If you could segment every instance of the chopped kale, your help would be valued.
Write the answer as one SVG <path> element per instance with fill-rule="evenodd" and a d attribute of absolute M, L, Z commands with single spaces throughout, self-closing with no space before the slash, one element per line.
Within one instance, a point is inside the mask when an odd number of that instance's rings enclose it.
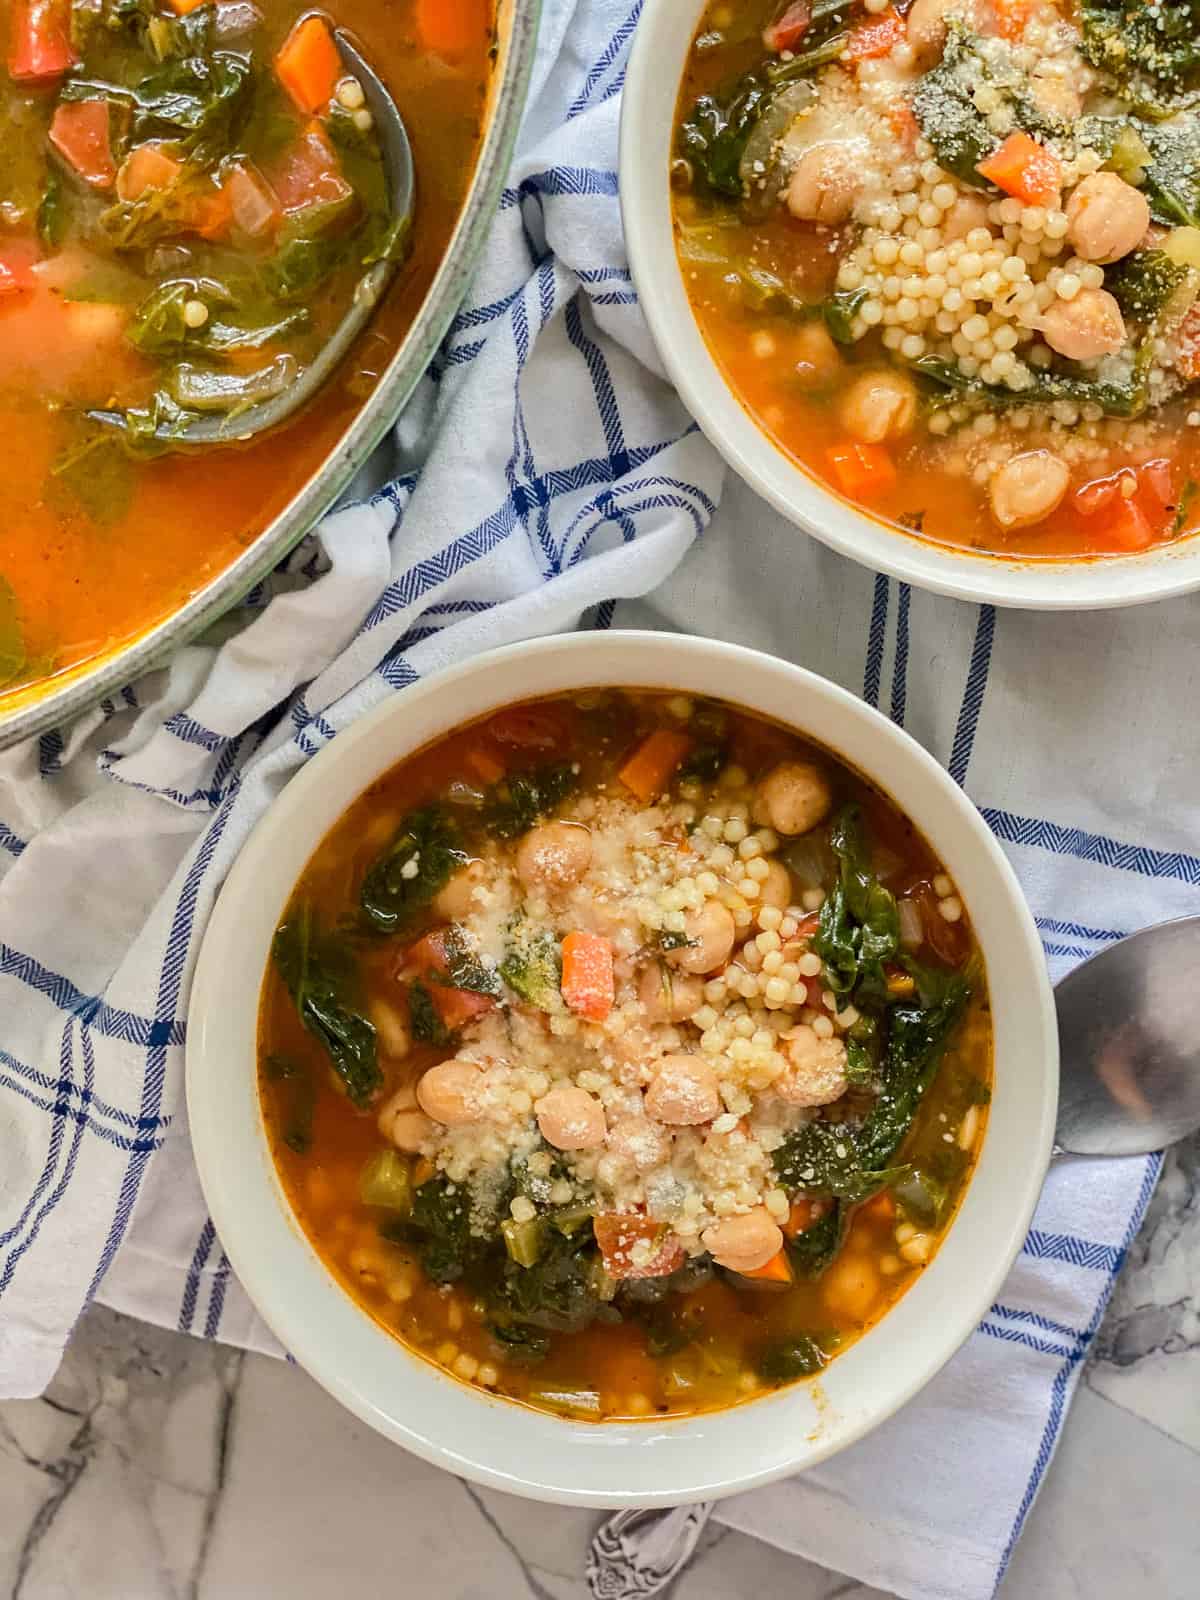
<path fill-rule="evenodd" d="M 974 101 L 974 92 L 982 81 L 990 81 L 991 76 L 978 51 L 975 36 L 960 22 L 952 18 L 940 63 L 917 81 L 912 98 L 912 108 L 923 135 L 933 148 L 938 164 L 969 185 L 985 188 L 991 187 L 976 169 L 995 152 L 1001 142 Z"/>
<path fill-rule="evenodd" d="M 801 1377 L 812 1376 L 820 1372 L 828 1362 L 828 1354 L 817 1339 L 810 1335 L 800 1333 L 766 1347 L 758 1356 L 756 1364 L 759 1375 L 771 1384 L 780 1385 L 790 1383 Z"/>
<path fill-rule="evenodd" d="M 451 1034 L 439 1016 L 427 986 L 421 979 L 414 979 L 408 987 L 408 998 L 411 1034 L 415 1041 L 440 1046 L 448 1044 Z"/>
<path fill-rule="evenodd" d="M 272 1053 L 265 1061 L 266 1076 L 273 1082 L 281 1086 L 279 1093 L 283 1112 L 281 1120 L 283 1141 L 296 1154 L 305 1155 L 311 1147 L 316 1088 L 311 1071 L 306 1064 L 278 1053 Z"/>
<path fill-rule="evenodd" d="M 921 1100 L 932 1081 L 951 1036 L 963 1016 L 971 992 L 966 979 L 956 976 L 947 979 L 942 996 L 930 1005 L 895 1005 L 888 1011 L 888 1036 L 881 1066 L 881 1090 L 859 1134 L 859 1148 L 863 1169 L 876 1172 L 887 1167 L 910 1129 Z"/>
<path fill-rule="evenodd" d="M 700 1339 L 704 1331 L 703 1318 L 695 1308 L 680 1303 L 675 1297 L 660 1302 L 637 1304 L 633 1312 L 634 1319 L 642 1326 L 648 1354 L 657 1359 L 676 1354 Z"/>
<path fill-rule="evenodd" d="M 579 778 L 569 763 L 547 764 L 524 772 L 513 773 L 491 790 L 483 809 L 483 822 L 488 831 L 503 839 L 513 839 L 527 832 L 543 818 L 551 814 L 576 787 Z"/>
<path fill-rule="evenodd" d="M 817 1277 L 829 1266 L 841 1247 L 848 1219 L 848 1210 L 845 1204 L 835 1200 L 829 1210 L 816 1222 L 807 1229 L 787 1239 L 786 1246 L 792 1266 L 804 1277 Z"/>
<path fill-rule="evenodd" d="M 394 841 L 366 872 L 359 899 L 365 919 L 377 930 L 389 934 L 401 931 L 430 903 L 458 867 L 466 863 L 460 831 L 454 819 L 440 806 L 427 806 L 406 816 Z"/>
<path fill-rule="evenodd" d="M 948 396 L 981 402 L 990 410 L 1065 400 L 1098 404 L 1107 416 L 1131 419 L 1142 414 L 1148 403 L 1146 373 L 1153 354 L 1153 340 L 1139 345 L 1131 377 L 1124 383 L 1105 382 L 1085 375 L 1056 368 L 1046 371 L 1032 370 L 1032 384 L 1018 391 L 998 384 L 989 385 L 965 376 L 956 365 L 936 356 L 923 356 L 910 363 L 912 371 Z"/>
<path fill-rule="evenodd" d="M 448 928 L 442 938 L 442 944 L 445 955 L 444 981 L 438 973 L 433 975 L 434 982 L 443 981 L 446 986 L 499 999 L 502 995 L 500 976 L 495 969 L 487 964 L 470 945 L 464 932 L 456 923 Z"/>
<path fill-rule="evenodd" d="M 711 782 L 717 778 L 728 762 L 728 746 L 723 742 L 714 741 L 697 745 L 685 758 L 677 770 L 678 781 L 694 781 Z"/>
<path fill-rule="evenodd" d="M 506 1360 L 521 1365 L 535 1365 L 541 1362 L 549 1352 L 550 1339 L 548 1334 L 524 1323 L 506 1323 L 490 1321 L 487 1325 L 490 1335 L 502 1347 Z"/>
<path fill-rule="evenodd" d="M 1108 72 L 1126 95 L 1138 95 L 1140 84 L 1148 83 L 1159 93 L 1171 99 L 1194 87 L 1200 68 L 1200 0 L 1167 0 L 1160 4 L 1150 4 L 1145 0 L 1081 0 L 1080 15 L 1083 54 L 1096 66 Z"/>
<path fill-rule="evenodd" d="M 520 921 L 510 932 L 508 947 L 499 969 L 500 975 L 511 990 L 527 1003 L 547 1012 L 562 1010 L 561 989 L 561 948 L 557 936 L 548 930 L 531 930 Z"/>
<path fill-rule="evenodd" d="M 360 1108 L 368 1105 L 382 1083 L 382 1073 L 378 1063 L 376 1033 L 371 1021 L 356 1007 L 357 971 L 347 940 L 319 932 L 310 906 L 304 904 L 278 928 L 273 943 L 273 958 L 305 1028 L 323 1045 L 351 1101 Z"/>
<path fill-rule="evenodd" d="M 1165 252 L 1158 250 L 1137 250 L 1106 270 L 1105 287 L 1115 296 L 1125 316 L 1145 321 L 1155 319 L 1181 291 L 1186 294 L 1186 287 L 1192 275 L 1188 268 L 1173 261 Z"/>
<path fill-rule="evenodd" d="M 900 1169 L 870 1170 L 865 1166 L 861 1131 L 848 1126 L 815 1121 L 799 1128 L 787 1138 L 773 1158 L 781 1181 L 790 1190 L 810 1190 L 831 1194 L 849 1203 L 858 1203 L 868 1198 L 900 1175 Z"/>
<path fill-rule="evenodd" d="M 1200 227 L 1200 113 L 1186 113 L 1157 125 L 1139 125 L 1139 130 L 1152 158 L 1146 167 L 1143 182 L 1154 219 L 1167 226 L 1182 225 Z"/>
<path fill-rule="evenodd" d="M 836 816 L 830 830 L 830 843 L 839 866 L 839 878 L 822 905 L 818 929 L 811 944 L 825 964 L 828 984 L 839 997 L 848 995 L 861 984 L 873 995 L 886 995 L 886 979 L 882 964 L 894 959 L 899 949 L 899 915 L 895 898 L 870 868 L 859 808 L 850 805 Z"/>

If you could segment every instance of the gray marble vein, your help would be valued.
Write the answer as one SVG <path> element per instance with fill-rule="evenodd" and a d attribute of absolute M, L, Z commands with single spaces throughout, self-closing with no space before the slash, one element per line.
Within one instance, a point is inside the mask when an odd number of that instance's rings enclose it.
<path fill-rule="evenodd" d="M 96 1307 L 82 1321 L 59 1373 L 44 1399 L 0 1403 L 0 1600 L 326 1600 L 329 1596 L 415 1593 L 415 1581 L 440 1600 L 586 1600 L 583 1572 L 597 1513 L 540 1506 L 465 1484 L 391 1446 L 340 1408 L 295 1367 L 154 1329 Z M 1200 1139 L 1173 1153 L 1108 1313 L 1046 1482 L 1001 1592 L 1001 1600 L 1195 1600 L 1200 1562 L 1200 1250 Z M 884 1600 L 879 1591 L 713 1525 L 672 1590 L 672 1600 Z"/>

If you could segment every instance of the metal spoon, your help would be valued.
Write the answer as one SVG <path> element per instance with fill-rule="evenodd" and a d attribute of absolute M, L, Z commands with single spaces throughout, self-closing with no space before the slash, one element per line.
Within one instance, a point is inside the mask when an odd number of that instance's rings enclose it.
<path fill-rule="evenodd" d="M 1200 917 L 1189 917 L 1146 928 L 1109 946 L 1064 977 L 1055 988 L 1061 1055 L 1060 1097 L 1055 1153 L 1114 1156 L 1144 1154 L 1174 1144 L 1200 1127 Z"/>
<path fill-rule="evenodd" d="M 371 265 L 357 283 L 348 310 L 316 358 L 279 394 L 234 414 L 224 414 L 191 422 L 182 428 L 160 427 L 154 435 L 165 443 L 201 446 L 245 441 L 280 424 L 309 401 L 326 382 L 369 321 L 397 267 L 397 261 L 381 261 Z M 333 34 L 346 71 L 359 81 L 379 138 L 383 161 L 388 177 L 392 216 L 402 222 L 411 216 L 415 198 L 415 174 L 411 148 L 405 124 L 388 90 L 342 29 Z M 89 410 L 89 419 L 116 430 L 126 428 L 125 413 L 114 410 Z"/>
<path fill-rule="evenodd" d="M 1054 988 L 1062 1062 L 1054 1155 L 1125 1156 L 1149 1154 L 1200 1130 L 1200 916 L 1150 926 L 1111 945 L 1071 971 Z M 615 1513 L 603 1525 L 593 1543 L 587 1568 L 592 1594 L 654 1595 L 682 1569 L 696 1547 L 714 1507 L 712 1501 L 668 1509 L 636 1509 Z"/>

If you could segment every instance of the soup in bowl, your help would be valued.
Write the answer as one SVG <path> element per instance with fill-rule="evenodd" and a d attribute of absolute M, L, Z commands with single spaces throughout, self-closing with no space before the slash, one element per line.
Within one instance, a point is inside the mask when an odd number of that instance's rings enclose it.
<path fill-rule="evenodd" d="M 999 851 L 962 794 L 907 737 L 844 692 L 764 656 L 698 641 L 631 636 L 544 641 L 422 684 L 339 738 L 339 764 L 320 759 L 292 785 L 236 866 L 204 945 L 189 1027 L 189 1105 L 202 1179 L 222 1241 L 264 1315 L 295 1355 L 365 1417 L 434 1459 L 521 1492 L 607 1504 L 723 1493 L 837 1450 L 914 1392 L 970 1330 L 1017 1249 L 1046 1163 L 1056 1083 L 1053 1017 L 1035 933 Z M 784 1407 L 773 1443 L 740 1422 L 761 1405 Z M 616 1470 L 604 1440 L 638 1439 L 638 1471 Z M 1025 1003 L 995 1010 L 1015 980 Z"/>
<path fill-rule="evenodd" d="M 624 206 L 635 278 L 671 372 L 711 437 L 782 508 L 854 555 L 933 588 L 1014 604 L 1083 606 L 1154 597 L 1194 583 L 1197 467 L 1194 339 L 1200 323 L 1200 239 L 1192 194 L 1195 72 L 1187 21 L 1148 22 L 1142 6 L 1080 6 L 1065 0 L 918 0 L 893 6 L 869 0 L 763 0 L 741 7 L 713 4 L 649 7 L 625 102 Z M 679 101 L 668 119 L 659 91 L 666 58 L 679 74 Z"/>

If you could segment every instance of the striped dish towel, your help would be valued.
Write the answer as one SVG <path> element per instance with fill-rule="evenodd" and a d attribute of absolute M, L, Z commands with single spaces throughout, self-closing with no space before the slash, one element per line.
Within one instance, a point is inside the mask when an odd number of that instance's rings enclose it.
<path fill-rule="evenodd" d="M 640 6 L 632 0 L 548 0 L 529 113 L 478 283 L 374 473 L 381 490 L 336 513 L 218 630 L 78 723 L 0 758 L 0 1395 L 36 1394 L 51 1377 L 76 1316 L 92 1298 L 164 1325 L 279 1353 L 231 1275 L 195 1181 L 182 1109 L 182 1051 L 189 976 L 216 891 L 247 833 L 293 772 L 361 712 L 424 674 L 493 645 L 571 627 L 642 623 L 712 632 L 804 661 L 882 706 L 948 763 L 1010 846 L 1057 964 L 1194 899 L 1200 862 L 1177 852 L 1195 808 L 1169 753 L 1188 703 L 1190 640 L 1181 609 L 1161 607 L 1116 633 L 1107 620 L 1002 618 L 886 583 L 804 540 L 734 483 L 712 528 L 724 472 L 664 384 L 630 284 L 616 207 L 616 129 L 624 64 Z M 989 1593 L 1048 1462 L 1074 1377 L 1157 1168 L 1147 1162 L 1059 1168 L 1003 1303 L 932 1389 L 875 1437 L 804 1478 L 723 1505 L 720 1516 L 902 1594 L 970 1599 Z M 680 1551 L 675 1524 L 613 1529 L 594 1565 L 599 1594 L 649 1593 Z M 1074 772 L 1085 727 L 1100 727 L 1105 742 Z"/>

